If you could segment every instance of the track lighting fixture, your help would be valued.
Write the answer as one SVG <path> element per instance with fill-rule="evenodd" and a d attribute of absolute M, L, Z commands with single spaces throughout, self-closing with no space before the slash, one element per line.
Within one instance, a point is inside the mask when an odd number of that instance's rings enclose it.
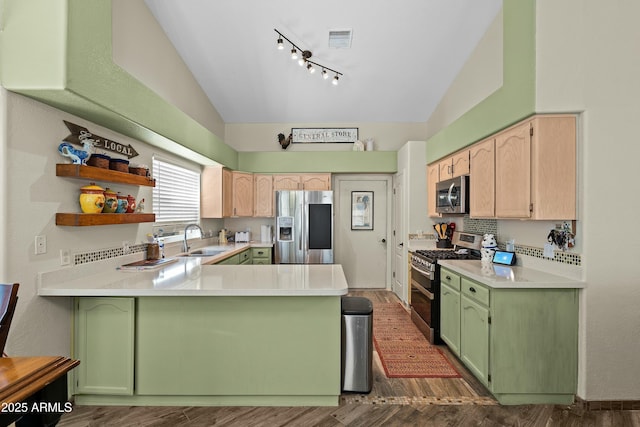
<path fill-rule="evenodd" d="M 273 30 L 278 34 L 277 45 L 278 50 L 284 49 L 283 44 L 283 39 L 291 44 L 291 56 L 292 60 L 298 60 L 298 64 L 301 66 L 306 66 L 307 71 L 311 74 L 315 73 L 315 66 L 322 69 L 322 75 L 323 79 L 328 80 L 328 70 L 336 74 L 332 80 L 333 85 L 337 85 L 339 78 L 343 74 L 337 71 L 309 59 L 312 57 L 312 52 L 308 50 L 304 50 L 300 48 L 292 42 L 285 36 L 276 29 Z M 300 56 L 298 56 L 298 51 L 300 51 Z"/>

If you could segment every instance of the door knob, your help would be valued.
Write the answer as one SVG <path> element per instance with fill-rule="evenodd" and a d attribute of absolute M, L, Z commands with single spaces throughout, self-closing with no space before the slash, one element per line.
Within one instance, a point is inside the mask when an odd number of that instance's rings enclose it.
<path fill-rule="evenodd" d="M 381 241 L 382 243 L 386 243 L 386 239 L 384 238 L 382 238 Z"/>

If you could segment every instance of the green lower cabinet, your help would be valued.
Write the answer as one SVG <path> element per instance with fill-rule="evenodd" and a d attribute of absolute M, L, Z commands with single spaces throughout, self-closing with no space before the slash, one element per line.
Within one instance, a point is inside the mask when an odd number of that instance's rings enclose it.
<path fill-rule="evenodd" d="M 440 335 L 442 339 L 448 346 L 453 353 L 460 357 L 460 292 L 448 286 L 443 283 L 441 287 L 441 324 Z"/>
<path fill-rule="evenodd" d="M 248 265 L 251 264 L 252 258 L 251 249 L 248 249 L 238 254 L 239 258 L 239 260 L 238 264 L 244 265 Z"/>
<path fill-rule="evenodd" d="M 290 405 L 297 401 L 310 405 L 336 404 L 340 391 L 340 297 L 144 297 L 137 300 L 136 394 L 142 396 L 208 396 L 222 403 L 261 405 L 286 402 Z"/>
<path fill-rule="evenodd" d="M 461 321 L 460 358 L 478 379 L 486 386 L 488 386 L 489 374 L 489 310 L 462 294 L 461 299 Z"/>
<path fill-rule="evenodd" d="M 156 406 L 160 405 L 185 406 L 338 406 L 341 387 L 340 375 L 341 369 L 341 296 L 203 297 L 166 297 L 125 298 L 85 297 L 77 299 L 75 314 L 75 357 L 82 361 L 75 370 L 77 385 L 73 394 L 78 405 Z"/>
<path fill-rule="evenodd" d="M 239 258 L 239 254 L 237 254 L 226 258 L 216 263 L 216 265 L 238 265 L 240 260 Z"/>
<path fill-rule="evenodd" d="M 577 388 L 578 338 L 578 289 L 520 288 L 491 288 L 460 275 L 460 292 L 456 295 L 455 274 L 442 267 L 441 277 L 446 277 L 448 272 L 451 279 L 441 281 L 441 336 L 445 342 L 479 381 L 483 383 L 501 404 L 573 404 Z M 459 330 L 459 340 L 455 339 Z"/>
<path fill-rule="evenodd" d="M 135 298 L 88 297 L 86 298 L 77 298 L 75 302 L 75 344 L 74 357 L 80 360 L 80 364 L 74 371 L 76 382 L 76 392 L 81 394 L 102 395 L 132 395 L 134 391 L 134 366 Z"/>
<path fill-rule="evenodd" d="M 252 263 L 255 265 L 261 265 L 272 264 L 272 249 L 268 247 L 255 247 L 251 248 L 252 258 Z"/>
<path fill-rule="evenodd" d="M 490 348 L 491 390 L 501 403 L 510 404 L 533 403 L 543 404 L 547 403 L 568 404 L 573 403 L 577 387 L 578 355 L 578 289 L 501 289 L 491 291 L 491 335 Z"/>

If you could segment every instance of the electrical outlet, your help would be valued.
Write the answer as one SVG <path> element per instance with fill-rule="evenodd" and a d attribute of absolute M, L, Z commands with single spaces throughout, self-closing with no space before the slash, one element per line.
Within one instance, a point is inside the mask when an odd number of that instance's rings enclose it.
<path fill-rule="evenodd" d="M 41 254 L 45 254 L 47 249 L 46 248 L 46 236 L 44 235 L 38 235 L 40 236 L 35 236 L 35 253 L 36 255 Z"/>
<path fill-rule="evenodd" d="M 129 254 L 130 250 L 129 242 L 127 241 L 123 241 L 122 243 L 123 251 L 125 255 Z"/>
<path fill-rule="evenodd" d="M 68 249 L 61 249 L 60 252 L 60 265 L 63 266 L 69 265 L 71 263 L 70 258 L 70 250 Z"/>

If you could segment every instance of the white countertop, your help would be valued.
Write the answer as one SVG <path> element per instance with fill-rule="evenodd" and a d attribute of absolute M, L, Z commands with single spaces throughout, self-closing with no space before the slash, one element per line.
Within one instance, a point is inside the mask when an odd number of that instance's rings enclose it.
<path fill-rule="evenodd" d="M 225 248 L 225 253 L 214 256 L 196 257 L 175 257 L 175 262 L 152 270 L 142 271 L 116 269 L 119 265 L 138 260 L 133 254 L 128 260 L 123 258 L 102 261 L 79 266 L 40 273 L 38 279 L 38 295 L 45 296 L 337 296 L 344 295 L 349 291 L 341 264 L 311 264 L 307 265 L 291 264 L 269 265 L 209 265 L 251 247 L 268 247 L 273 245 L 257 243 L 239 243 L 214 246 L 208 248 Z"/>
<path fill-rule="evenodd" d="M 539 270 L 518 266 L 502 266 L 489 263 L 485 264 L 478 260 L 438 260 L 438 263 L 443 267 L 463 275 L 493 288 L 582 288 L 586 287 L 585 282 L 562 276 L 552 274 Z"/>

